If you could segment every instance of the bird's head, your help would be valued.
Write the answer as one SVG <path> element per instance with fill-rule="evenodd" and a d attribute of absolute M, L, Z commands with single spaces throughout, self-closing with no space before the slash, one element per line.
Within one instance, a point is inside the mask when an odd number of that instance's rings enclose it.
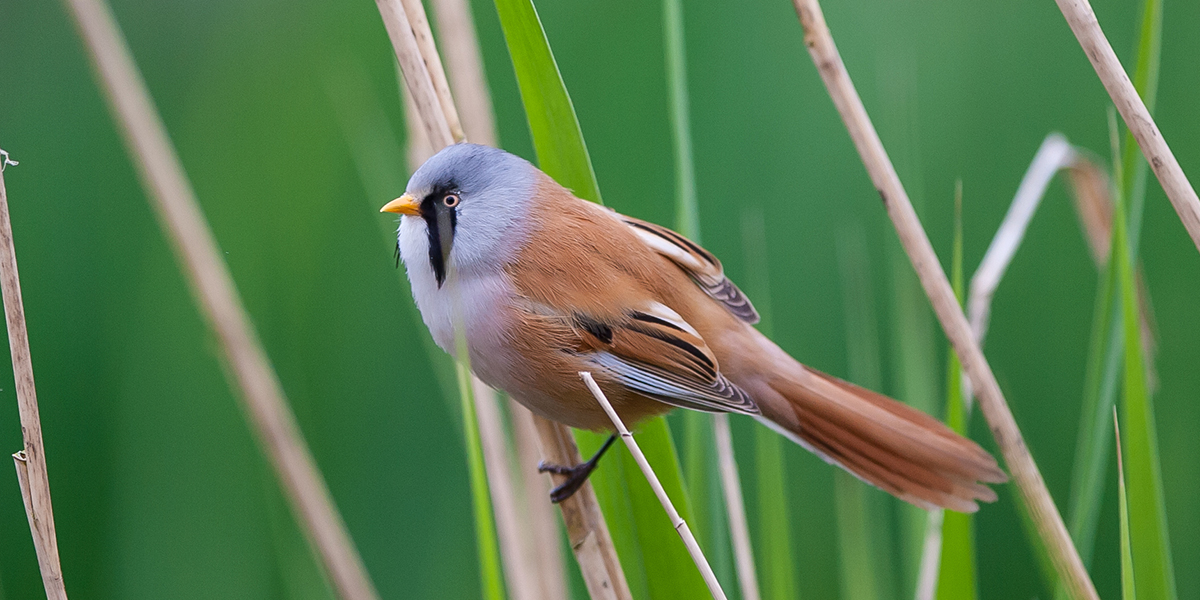
<path fill-rule="evenodd" d="M 425 261 L 440 287 L 445 281 L 451 267 L 460 271 L 502 267 L 513 256 L 523 239 L 523 222 L 526 218 L 539 171 L 526 160 L 499 149 L 466 143 L 447 146 L 425 162 L 412 176 L 403 195 L 384 206 L 381 211 L 403 215 L 398 233 L 400 253 L 410 271 L 421 266 L 413 263 Z"/>

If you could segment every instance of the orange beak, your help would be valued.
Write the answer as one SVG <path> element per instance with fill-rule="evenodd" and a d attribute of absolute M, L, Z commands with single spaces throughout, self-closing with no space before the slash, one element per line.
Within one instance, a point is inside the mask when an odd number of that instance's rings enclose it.
<path fill-rule="evenodd" d="M 416 216 L 420 214 L 420 203 L 409 194 L 405 194 L 400 197 L 388 203 L 381 208 L 379 212 L 384 212 L 395 213 L 412 216 Z"/>

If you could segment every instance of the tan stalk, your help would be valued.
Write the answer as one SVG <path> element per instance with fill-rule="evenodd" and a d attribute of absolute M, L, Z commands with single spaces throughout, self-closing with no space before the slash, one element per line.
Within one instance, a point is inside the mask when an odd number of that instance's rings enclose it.
<path fill-rule="evenodd" d="M 726 600 L 726 597 L 699 545 L 686 522 L 678 513 L 637 443 L 589 372 L 578 373 L 593 395 L 600 404 L 613 424 L 616 432 L 628 449 L 660 502 L 702 576 L 714 600 Z"/>
<path fill-rule="evenodd" d="M 740 479 L 734 452 L 728 413 L 717 413 L 713 415 L 714 432 L 722 484 L 729 521 L 730 531 L 742 600 L 759 600 L 761 596 L 758 584 L 757 576 Z"/>
<path fill-rule="evenodd" d="M 554 506 L 546 500 L 552 487 L 550 477 L 538 472 L 537 466 L 542 457 L 539 447 L 539 435 L 532 412 L 509 398 L 508 405 L 517 459 L 517 469 L 522 481 L 521 488 L 525 492 L 524 507 L 528 510 L 529 530 L 535 564 L 540 566 L 540 584 L 544 598 L 555 600 L 568 597 L 564 559 L 561 547 L 561 536 L 559 522 L 555 515 Z"/>
<path fill-rule="evenodd" d="M 1137 142 L 1195 245 L 1200 249 L 1200 199 L 1161 134 L 1157 126 L 1101 29 L 1088 0 L 1055 0 L 1124 121 Z"/>
<path fill-rule="evenodd" d="M 411 97 L 431 149 L 437 149 L 465 140 L 465 135 L 453 133 L 448 122 L 457 122 L 457 110 L 446 93 L 447 104 L 441 104 L 430 70 L 431 65 L 441 66 L 440 59 L 424 57 L 418 39 L 424 36 L 432 39 L 428 33 L 414 34 L 413 27 L 419 24 L 429 25 L 423 18 L 411 20 L 400 0 L 377 0 L 377 4 L 402 70 L 407 91 Z M 585 583 L 593 600 L 631 600 L 631 595 L 593 489 L 589 482 L 571 497 L 559 504 L 567 529 L 568 538 L 579 563 Z M 583 462 L 568 427 L 532 415 L 539 440 L 543 459 L 548 462 L 571 465 Z M 429 43 L 425 50 L 436 54 L 436 47 Z"/>
<path fill-rule="evenodd" d="M 282 484 L 295 516 L 339 596 L 345 599 L 372 600 L 378 597 L 303 438 L 266 354 L 259 341 L 180 162 L 128 48 L 107 5 L 99 0 L 66 0 L 83 37 L 99 79 L 159 221 L 171 241 L 199 307 L 215 333 L 248 420 Z"/>
<path fill-rule="evenodd" d="M 1097 595 L 1036 464 L 1031 456 L 997 382 L 972 333 L 947 278 L 841 60 L 817 0 L 793 0 L 810 54 L 878 192 L 939 320 L 973 385 L 988 424 L 1060 576 L 1073 598 L 1098 599 Z"/>
<path fill-rule="evenodd" d="M 48 600 L 67 600 L 59 557 L 42 434 L 25 319 L 3 172 L 6 166 L 15 164 L 4 151 L 0 149 L 0 280 L 21 426 L 25 449 L 13 454 L 18 480 L 45 589 Z"/>

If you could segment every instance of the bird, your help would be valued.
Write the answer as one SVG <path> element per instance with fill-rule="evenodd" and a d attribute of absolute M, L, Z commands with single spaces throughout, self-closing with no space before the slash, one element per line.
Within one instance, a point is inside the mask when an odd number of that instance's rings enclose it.
<path fill-rule="evenodd" d="M 1004 483 L 1008 478 L 988 451 L 915 408 L 799 363 L 754 327 L 759 315 L 713 254 L 674 231 L 579 198 L 527 160 L 500 149 L 463 142 L 445 147 L 414 171 L 403 194 L 380 209 L 400 215 L 396 247 L 407 273 L 413 298 L 435 342 L 448 354 L 467 361 L 475 375 L 489 386 L 504 391 L 535 414 L 574 428 L 612 432 L 612 424 L 579 375 L 589 371 L 624 422 L 633 423 L 677 409 L 748 415 L 860 479 L 918 507 L 973 512 L 998 496 L 987 484 Z M 612 435 L 594 457 L 579 465 L 542 465 L 540 469 L 569 476 L 550 496 L 558 503 L 579 489 L 613 439 Z"/>

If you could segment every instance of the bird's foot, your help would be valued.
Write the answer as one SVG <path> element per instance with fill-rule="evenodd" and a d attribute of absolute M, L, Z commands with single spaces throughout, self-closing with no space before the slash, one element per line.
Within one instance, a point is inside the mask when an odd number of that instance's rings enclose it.
<path fill-rule="evenodd" d="M 541 461 L 538 465 L 538 472 L 549 473 L 566 476 L 566 480 L 551 490 L 550 495 L 551 501 L 556 504 L 568 499 L 578 491 L 587 480 L 590 475 L 595 469 L 601 457 L 615 441 L 616 435 L 611 435 L 596 453 L 586 462 L 570 467 Z"/>

